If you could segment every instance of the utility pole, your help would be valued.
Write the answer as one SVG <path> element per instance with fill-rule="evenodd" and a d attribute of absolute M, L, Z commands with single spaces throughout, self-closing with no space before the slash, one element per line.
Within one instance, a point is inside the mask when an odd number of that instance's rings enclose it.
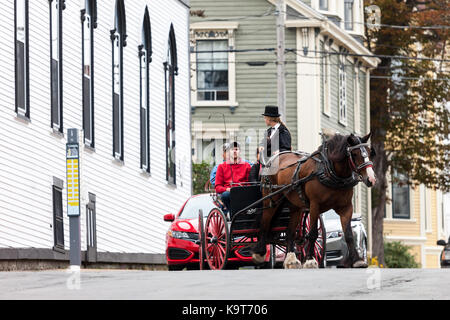
<path fill-rule="evenodd" d="M 284 0 L 277 0 L 277 23 L 276 21 L 277 29 L 277 100 L 278 106 L 281 114 L 281 118 L 285 123 L 286 119 L 286 99 L 285 60 L 285 28 L 286 12 L 284 4 Z"/>

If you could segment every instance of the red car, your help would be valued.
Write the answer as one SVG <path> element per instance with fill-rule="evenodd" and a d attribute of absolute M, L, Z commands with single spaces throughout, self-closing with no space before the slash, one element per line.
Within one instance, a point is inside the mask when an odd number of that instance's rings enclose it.
<path fill-rule="evenodd" d="M 166 235 L 166 257 L 169 270 L 181 270 L 186 267 L 188 270 L 199 269 L 199 253 L 198 220 L 199 209 L 203 209 L 204 222 L 212 209 L 218 207 L 209 193 L 192 196 L 185 202 L 176 216 L 173 214 L 168 214 L 164 216 L 164 221 L 172 222 L 170 227 Z M 236 267 L 247 265 L 253 265 L 251 254 L 249 249 L 244 246 L 234 248 L 228 258 L 227 267 Z M 266 265 L 271 266 L 270 260 L 271 254 L 266 255 L 267 262 Z"/>

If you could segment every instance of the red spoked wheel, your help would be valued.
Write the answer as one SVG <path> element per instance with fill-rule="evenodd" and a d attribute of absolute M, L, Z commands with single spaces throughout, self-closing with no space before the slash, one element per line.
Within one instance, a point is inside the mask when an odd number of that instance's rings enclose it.
<path fill-rule="evenodd" d="M 203 239 L 204 239 L 204 230 L 203 215 L 203 211 L 201 210 L 200 209 L 198 222 L 199 238 L 199 260 L 200 270 L 203 270 L 205 265 L 204 266 L 205 260 L 205 243 Z"/>
<path fill-rule="evenodd" d="M 226 216 L 222 213 L 220 209 L 214 208 L 210 212 L 206 221 L 204 234 L 205 252 L 205 257 L 211 270 L 220 270 L 225 268 L 229 253 L 229 240 L 230 238 Z"/>
<path fill-rule="evenodd" d="M 322 218 L 319 214 L 319 217 L 317 223 L 318 236 L 314 244 L 314 256 L 320 268 L 324 268 L 326 265 L 326 233 L 324 223 Z M 310 249 L 311 243 L 306 237 L 310 231 L 310 217 L 309 213 L 304 213 L 302 216 L 299 229 L 300 235 L 300 239 L 303 239 L 302 244 L 296 246 L 299 253 L 299 258 L 302 264 L 306 262 L 307 256 Z"/>

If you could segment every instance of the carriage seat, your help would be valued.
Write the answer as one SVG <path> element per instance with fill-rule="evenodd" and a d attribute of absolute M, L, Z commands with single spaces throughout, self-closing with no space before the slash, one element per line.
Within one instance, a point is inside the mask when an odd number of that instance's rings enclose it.
<path fill-rule="evenodd" d="M 276 174 L 278 168 L 276 167 L 272 167 L 272 166 L 274 162 L 280 155 L 288 153 L 293 153 L 302 157 L 300 159 L 299 161 L 303 161 L 307 159 L 310 155 L 311 154 L 301 151 L 284 151 L 270 157 L 268 160 L 265 160 L 264 157 L 261 157 L 261 162 L 262 166 L 261 175 L 271 175 Z"/>

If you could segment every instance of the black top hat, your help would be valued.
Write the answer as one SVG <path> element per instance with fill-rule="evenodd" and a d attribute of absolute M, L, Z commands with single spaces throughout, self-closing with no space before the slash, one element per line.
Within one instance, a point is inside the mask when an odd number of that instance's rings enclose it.
<path fill-rule="evenodd" d="M 279 117 L 280 115 L 278 110 L 278 106 L 273 106 L 269 105 L 265 107 L 265 112 L 261 115 L 265 116 L 272 117 Z"/>

